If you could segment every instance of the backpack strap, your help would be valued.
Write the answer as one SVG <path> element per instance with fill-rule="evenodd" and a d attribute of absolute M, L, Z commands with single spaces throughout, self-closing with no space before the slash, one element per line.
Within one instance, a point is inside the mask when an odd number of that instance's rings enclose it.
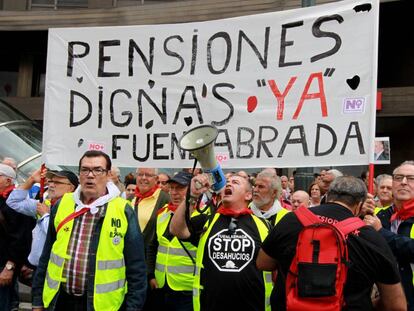
<path fill-rule="evenodd" d="M 346 235 L 366 225 L 365 224 L 360 218 L 355 217 L 352 217 L 348 218 L 333 225 L 335 226 L 335 227 L 345 235 Z"/>
<path fill-rule="evenodd" d="M 308 226 L 317 223 L 321 223 L 321 220 L 312 212 L 307 208 L 303 206 L 299 206 L 299 208 L 294 211 L 294 212 L 296 216 L 303 226 Z"/>

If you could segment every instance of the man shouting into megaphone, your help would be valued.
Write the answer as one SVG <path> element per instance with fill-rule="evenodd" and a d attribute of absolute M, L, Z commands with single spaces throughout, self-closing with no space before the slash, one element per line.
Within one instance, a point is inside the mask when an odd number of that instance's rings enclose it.
<path fill-rule="evenodd" d="M 270 310 L 269 299 L 272 285 L 270 272 L 261 272 L 256 269 L 255 263 L 258 252 L 262 242 L 268 233 L 268 226 L 248 209 L 248 203 L 252 197 L 252 188 L 250 184 L 245 178 L 238 176 L 232 176 L 227 181 L 226 185 L 222 191 L 222 203 L 214 214 L 205 213 L 191 218 L 189 228 L 185 219 L 185 202 L 179 206 L 170 224 L 170 231 L 179 238 L 191 242 L 198 247 L 196 259 L 195 281 L 193 287 L 193 296 L 194 310 L 208 310 L 212 311 L 229 310 L 243 310 L 247 311 Z M 194 201 L 210 189 L 210 177 L 205 174 L 194 176 L 191 182 L 191 197 L 190 201 Z"/>

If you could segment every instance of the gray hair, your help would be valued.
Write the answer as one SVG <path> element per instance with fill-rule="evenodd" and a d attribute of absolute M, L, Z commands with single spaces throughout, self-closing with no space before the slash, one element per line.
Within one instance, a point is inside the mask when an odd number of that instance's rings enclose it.
<path fill-rule="evenodd" d="M 350 207 L 362 202 L 366 200 L 367 194 L 367 189 L 365 183 L 361 180 L 352 176 L 341 176 L 336 178 L 331 184 L 328 191 L 327 197 L 327 201 L 338 201 L 343 203 Z"/>
<path fill-rule="evenodd" d="M 386 179 L 391 179 L 392 181 L 393 177 L 391 175 L 387 174 L 380 174 L 382 175 L 378 175 L 375 180 L 376 184 L 379 186 L 382 181 Z"/>
<path fill-rule="evenodd" d="M 344 176 L 343 175 L 343 173 L 336 169 L 331 169 L 329 170 L 325 173 L 333 175 L 335 179 L 338 177 Z"/>
<path fill-rule="evenodd" d="M 5 157 L 2 161 L 1 163 L 5 164 L 11 167 L 15 170 L 17 169 L 17 162 L 14 158 L 10 157 Z"/>
<path fill-rule="evenodd" d="M 257 178 L 269 178 L 270 182 L 270 189 L 273 190 L 277 190 L 278 197 L 279 196 L 280 196 L 282 192 L 281 179 L 272 172 L 266 169 L 262 171 L 257 175 L 256 179 L 257 181 Z"/>
<path fill-rule="evenodd" d="M 158 168 L 149 168 L 152 169 L 154 170 L 154 175 L 158 176 Z M 136 173 L 138 173 L 138 170 L 142 168 L 147 168 L 145 167 L 140 167 L 136 169 Z"/>
<path fill-rule="evenodd" d="M 120 169 L 116 166 L 112 166 L 111 171 L 119 177 L 121 173 L 120 174 Z"/>
<path fill-rule="evenodd" d="M 405 161 L 402 163 L 397 167 L 393 170 L 393 174 L 395 174 L 396 171 L 401 167 L 405 165 L 409 165 L 414 166 L 414 161 L 410 160 L 406 161 Z"/>

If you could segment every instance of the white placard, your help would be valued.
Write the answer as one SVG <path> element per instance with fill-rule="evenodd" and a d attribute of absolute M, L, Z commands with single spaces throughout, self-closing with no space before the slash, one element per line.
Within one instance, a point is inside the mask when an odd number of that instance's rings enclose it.
<path fill-rule="evenodd" d="M 76 165 L 81 155 L 88 149 L 107 151 L 117 166 L 188 167 L 192 164 L 188 154 L 180 152 L 176 143 L 186 130 L 204 124 L 213 124 L 220 130 L 214 148 L 224 167 L 298 167 L 344 165 L 362 165 L 372 162 L 375 130 L 378 23 L 378 0 L 346 1 L 300 9 L 205 22 L 162 25 L 115 27 L 67 28 L 49 30 L 43 145 L 43 160 L 48 164 Z"/>

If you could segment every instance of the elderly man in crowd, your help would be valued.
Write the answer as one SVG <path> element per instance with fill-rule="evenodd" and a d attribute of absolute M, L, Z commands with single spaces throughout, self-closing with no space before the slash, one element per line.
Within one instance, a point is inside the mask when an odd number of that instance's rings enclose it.
<path fill-rule="evenodd" d="M 49 220 L 50 206 L 55 204 L 65 193 L 72 192 L 76 189 L 79 183 L 78 178 L 74 173 L 66 170 L 58 171 L 49 171 L 45 174 L 48 181 L 48 200 L 43 202 L 30 198 L 29 191 L 35 183 L 39 183 L 41 178 L 41 169 L 38 169 L 17 188 L 12 191 L 7 199 L 7 203 L 11 208 L 19 213 L 32 217 L 36 220 L 36 225 L 33 231 L 33 237 L 31 251 L 28 257 L 29 265 L 22 266 L 22 275 L 26 277 L 29 283 L 33 271 L 37 266 L 43 249 L 49 224 Z"/>
<path fill-rule="evenodd" d="M 375 206 L 371 203 L 371 209 L 364 219 L 366 223 L 372 225 L 385 239 L 388 243 L 397 259 L 399 265 L 399 269 L 408 305 L 408 310 L 414 310 L 414 287 L 413 283 L 414 245 L 414 161 L 406 161 L 396 168 L 393 172 L 392 192 L 393 194 L 393 205 L 382 208 L 377 211 L 377 217 L 371 215 Z"/>
<path fill-rule="evenodd" d="M 309 207 L 310 202 L 310 198 L 308 193 L 302 190 L 298 190 L 293 193 L 291 197 L 292 209 L 293 211 L 297 209 L 299 206 L 303 206 L 307 208 Z"/>
<path fill-rule="evenodd" d="M 371 295 L 373 284 L 377 285 L 380 293 L 380 297 L 377 306 L 379 310 L 405 310 L 405 300 L 395 260 L 391 251 L 382 237 L 369 226 L 365 226 L 348 235 L 347 241 L 349 252 L 349 259 L 350 263 L 344 290 L 344 301 L 346 310 L 373 310 Z M 257 261 L 258 269 L 269 270 L 279 269 L 286 276 L 289 272 L 289 268 L 294 257 L 299 234 L 303 227 L 294 213 L 288 213 L 271 232 L 262 245 Z M 327 204 L 310 208 L 311 211 L 327 223 L 344 220 L 360 214 L 361 208 L 367 194 L 366 187 L 362 181 L 354 177 L 339 177 L 331 184 L 327 197 Z M 275 295 L 271 305 L 274 310 L 286 310 L 285 283 L 278 283 L 274 289 Z M 319 275 L 309 276 L 309 279 L 318 279 Z"/>
<path fill-rule="evenodd" d="M 281 181 L 282 193 L 281 193 L 283 201 L 284 200 L 290 201 L 291 190 L 289 187 L 289 180 L 287 176 L 283 175 L 280 177 Z"/>
<path fill-rule="evenodd" d="M 136 197 L 132 203 L 138 216 L 138 220 L 144 239 L 144 243 L 146 247 L 153 238 L 155 234 L 155 226 L 158 210 L 170 201 L 168 194 L 161 190 L 158 185 L 158 170 L 154 168 L 138 168 L 136 172 Z"/>
<path fill-rule="evenodd" d="M 181 241 L 170 233 L 169 226 L 171 220 L 177 208 L 185 199 L 187 189 L 192 177 L 190 173 L 182 171 L 176 174 L 168 181 L 169 185 L 170 202 L 163 207 L 158 213 L 156 228 L 156 233 L 148 248 L 149 273 L 150 285 L 153 290 L 160 290 L 158 310 L 169 311 L 193 311 L 192 295 L 195 267 L 195 261 L 197 248 L 189 242 Z"/>
<path fill-rule="evenodd" d="M 111 170 L 110 175 L 112 181 L 118 188 L 123 198 L 126 198 L 125 189 L 125 185 L 122 183 L 121 178 L 121 174 L 120 169 L 116 166 L 112 166 Z"/>
<path fill-rule="evenodd" d="M 132 203 L 137 214 L 139 225 L 143 235 L 145 251 L 146 252 L 149 245 L 156 235 L 155 230 L 158 212 L 163 206 L 169 202 L 169 195 L 160 189 L 158 182 L 158 169 L 154 168 L 147 168 L 143 167 L 136 170 L 136 196 Z M 157 298 L 154 292 L 150 290 L 150 286 L 148 286 L 147 300 L 145 304 L 144 310 L 156 310 Z M 146 255 L 147 266 L 150 264 Z"/>
<path fill-rule="evenodd" d="M 326 203 L 326 198 L 327 192 L 331 183 L 338 177 L 339 177 L 343 176 L 342 172 L 336 169 L 329 169 L 331 170 L 327 170 L 323 175 L 321 171 L 321 177 L 320 184 L 319 184 L 322 197 L 321 198 L 321 204 Z"/>
<path fill-rule="evenodd" d="M 15 281 L 22 265 L 26 263 L 27 257 L 30 251 L 31 235 L 31 231 L 34 226 L 34 219 L 18 213 L 9 207 L 6 201 L 14 187 L 14 181 L 16 177 L 16 173 L 13 168 L 5 164 L 0 164 L 0 303 L 0 311 L 10 311 L 12 302 L 14 299 L 14 291 Z"/>
<path fill-rule="evenodd" d="M 227 184 L 222 192 L 222 204 L 213 216 L 202 214 L 191 218 L 188 227 L 185 217 L 185 204 L 181 204 L 174 215 L 170 227 L 171 233 L 182 239 L 188 239 L 197 247 L 196 269 L 193 294 L 194 311 L 238 310 L 249 311 L 268 310 L 270 292 L 272 287 L 271 274 L 264 274 L 258 271 L 255 266 L 255 259 L 261 243 L 268 233 L 268 227 L 263 221 L 254 215 L 248 207 L 248 203 L 252 196 L 250 183 L 244 178 L 239 176 L 232 176 L 227 180 Z M 193 178 L 191 184 L 191 197 L 196 198 L 208 191 L 211 185 L 208 176 L 203 174 Z"/>
<path fill-rule="evenodd" d="M 376 180 L 377 186 L 377 195 L 378 199 L 377 206 L 382 207 L 386 207 L 390 206 L 393 202 L 393 198 L 392 191 L 393 180 L 391 175 L 383 174 L 378 176 L 377 176 Z"/>
<path fill-rule="evenodd" d="M 256 178 L 255 185 L 253 188 L 253 194 L 252 201 L 249 206 L 250 208 L 257 217 L 267 219 L 273 227 L 276 223 L 289 211 L 284 208 L 280 204 L 279 200 L 281 196 L 282 189 L 281 185 L 280 178 L 268 170 L 263 170 L 258 174 Z"/>
<path fill-rule="evenodd" d="M 33 285 L 32 296 L 33 311 L 45 309 L 62 311 L 95 310 L 141 310 L 144 304 L 147 283 L 143 241 L 138 225 L 136 216 L 129 202 L 119 196 L 120 190 L 110 180 L 111 161 L 108 155 L 100 151 L 87 151 L 81 158 L 79 163 L 80 185 L 74 193 L 67 193 L 51 210 L 48 233 Z"/>

